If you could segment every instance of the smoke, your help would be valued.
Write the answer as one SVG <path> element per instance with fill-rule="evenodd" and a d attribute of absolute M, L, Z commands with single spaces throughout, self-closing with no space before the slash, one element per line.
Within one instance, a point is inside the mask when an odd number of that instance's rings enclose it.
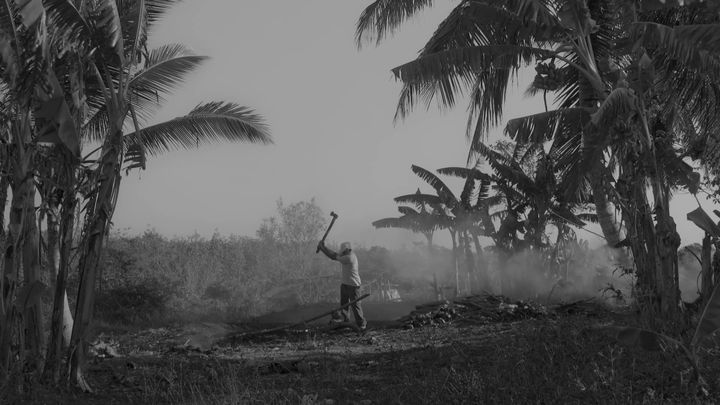
<path fill-rule="evenodd" d="M 630 297 L 633 278 L 623 271 L 619 263 L 622 257 L 612 249 L 601 247 L 593 249 L 576 249 L 558 260 L 554 260 L 553 254 L 541 251 L 528 250 L 512 255 L 503 266 L 495 257 L 496 266 L 490 269 L 490 273 L 493 290 L 514 299 L 532 299 L 542 303 L 555 302 L 565 302 L 589 298 L 598 298 L 614 304 L 624 304 Z"/>

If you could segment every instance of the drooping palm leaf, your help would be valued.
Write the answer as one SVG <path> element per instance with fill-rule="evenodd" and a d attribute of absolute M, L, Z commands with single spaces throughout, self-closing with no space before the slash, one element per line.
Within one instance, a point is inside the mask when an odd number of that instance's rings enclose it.
<path fill-rule="evenodd" d="M 571 225 L 582 228 L 586 225 L 581 219 L 570 210 L 564 207 L 555 206 L 557 207 L 551 207 L 549 210 L 550 213 L 563 221 Z"/>
<path fill-rule="evenodd" d="M 408 215 L 418 215 L 421 213 L 414 209 L 415 208 L 404 206 L 400 206 L 399 205 L 398 210 L 401 214 Z"/>
<path fill-rule="evenodd" d="M 46 10 L 49 26 L 53 35 L 52 41 L 53 45 L 59 49 L 64 49 L 68 47 L 77 47 L 80 52 L 90 51 L 92 44 L 92 29 L 86 20 L 75 6 L 70 0 L 43 0 L 44 6 Z"/>
<path fill-rule="evenodd" d="M 402 195 L 394 198 L 395 203 L 422 205 L 436 206 L 444 203 L 439 196 L 430 194 L 413 193 L 413 194 Z"/>
<path fill-rule="evenodd" d="M 492 176 L 489 175 L 475 168 L 457 167 L 446 167 L 436 170 L 439 174 L 461 178 L 466 179 L 471 178 L 480 180 L 493 181 Z"/>
<path fill-rule="evenodd" d="M 356 42 L 358 47 L 361 47 L 363 43 L 374 41 L 378 43 L 387 36 L 395 31 L 404 21 L 410 18 L 425 8 L 432 6 L 434 0 L 377 0 L 368 6 L 362 13 L 357 23 L 356 30 Z"/>
<path fill-rule="evenodd" d="M 633 90 L 628 88 L 621 87 L 613 90 L 604 101 L 596 112 L 592 114 L 591 121 L 595 126 L 606 130 L 612 127 L 613 124 L 619 120 L 625 119 L 631 115 L 637 112 L 637 105 L 638 99 Z"/>
<path fill-rule="evenodd" d="M 187 76 L 201 65 L 208 57 L 195 55 L 181 44 L 171 44 L 158 47 L 150 52 L 143 68 L 133 75 L 129 82 L 129 101 L 142 123 L 149 121 L 154 113 L 170 93 L 183 83 Z M 98 107 L 93 112 L 85 126 L 90 139 L 97 140 L 104 136 L 107 130 L 107 107 L 105 103 L 97 102 Z"/>
<path fill-rule="evenodd" d="M 429 102 L 437 97 L 441 106 L 452 107 L 455 103 L 456 96 L 476 85 L 478 73 L 487 70 L 507 70 L 511 72 L 517 71 L 520 67 L 529 63 L 535 58 L 544 58 L 550 56 L 551 52 L 545 49 L 526 46 L 502 45 L 486 45 L 447 50 L 427 55 L 393 69 L 395 76 L 404 83 L 405 87 L 398 105 L 398 114 L 401 118 L 405 112 L 411 110 L 413 105 L 419 100 Z M 485 83 L 486 89 L 490 85 Z"/>
<path fill-rule="evenodd" d="M 631 25 L 628 34 L 628 39 L 634 50 L 641 46 L 654 52 L 664 60 L 673 60 L 678 62 L 683 66 L 701 70 L 715 79 L 719 76 L 720 58 L 718 58 L 718 45 L 720 41 L 720 24 L 701 24 L 672 27 L 652 22 L 639 22 Z"/>
<path fill-rule="evenodd" d="M 576 107 L 545 112 L 508 120 L 505 130 L 505 134 L 520 144 L 529 143 L 541 143 L 558 137 L 560 139 L 567 139 L 574 134 L 579 133 L 590 118 L 590 110 L 585 108 Z"/>
<path fill-rule="evenodd" d="M 444 204 L 450 207 L 454 206 L 457 202 L 457 199 L 448 186 L 437 176 L 433 173 L 421 167 L 412 164 L 411 170 L 419 177 L 425 181 L 431 186 L 433 187 L 443 203 Z"/>
<path fill-rule="evenodd" d="M 138 169 L 145 170 L 147 161 L 144 145 L 136 143 L 127 146 L 124 159 L 125 159 L 125 168 L 126 174 L 128 174 L 130 170 L 138 168 Z"/>
<path fill-rule="evenodd" d="M 188 114 L 169 121 L 144 128 L 139 132 L 128 133 L 125 137 L 126 144 L 140 143 L 144 146 L 149 154 L 154 155 L 170 150 L 195 148 L 200 143 L 207 143 L 221 141 L 237 141 L 268 144 L 272 142 L 268 129 L 262 118 L 246 107 L 239 106 L 233 103 L 211 102 L 199 105 Z"/>
<path fill-rule="evenodd" d="M 411 225 L 406 217 L 388 217 L 390 218 L 385 218 L 378 220 L 372 222 L 372 225 L 376 228 L 395 228 L 406 229 L 411 230 Z"/>
<path fill-rule="evenodd" d="M 196 55 L 184 46 L 180 44 L 169 44 L 153 49 L 149 54 L 143 68 L 134 75 L 129 84 L 131 90 L 138 99 L 144 101 L 139 105 L 157 105 L 179 85 L 183 83 L 188 74 L 195 71 L 208 57 Z"/>

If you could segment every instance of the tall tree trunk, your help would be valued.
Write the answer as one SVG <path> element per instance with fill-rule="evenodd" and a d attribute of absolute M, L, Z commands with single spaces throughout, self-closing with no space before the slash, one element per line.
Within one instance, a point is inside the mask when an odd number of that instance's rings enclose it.
<path fill-rule="evenodd" d="M 23 318 L 27 344 L 33 357 L 37 372 L 41 372 L 43 366 L 45 351 L 45 331 L 43 325 L 43 313 L 42 295 L 33 287 L 41 282 L 41 271 L 39 239 L 39 232 L 35 212 L 35 203 L 36 189 L 32 176 L 22 186 L 24 211 L 23 230 L 24 236 L 22 245 L 23 261 L 24 287 L 27 291 L 27 301 L 19 304 L 24 305 L 23 312 Z"/>
<path fill-rule="evenodd" d="M 68 236 L 72 243 L 72 229 L 65 229 L 66 225 L 60 223 L 69 219 L 67 218 L 59 218 L 53 215 L 49 215 L 47 219 L 48 247 L 48 264 L 50 267 L 52 278 L 56 280 L 55 291 L 60 285 L 57 281 L 60 276 L 61 264 L 63 261 L 67 262 L 67 258 L 63 257 L 62 250 Z M 61 329 L 62 347 L 68 347 L 70 342 L 73 325 L 72 313 L 70 309 L 66 287 L 60 293 L 62 297 L 62 305 L 59 306 L 62 317 Z M 68 215 L 59 210 L 55 212 L 59 215 Z M 69 220 L 74 220 L 74 212 L 71 212 Z M 61 233 L 63 233 L 68 231 L 69 235 L 65 236 Z M 72 223 L 68 226 L 72 227 Z M 65 285 L 65 281 L 61 284 Z"/>
<path fill-rule="evenodd" d="M 101 150 L 101 158 L 100 163 L 93 176 L 93 181 L 97 186 L 97 190 L 87 207 L 87 220 L 84 233 L 79 264 L 80 278 L 73 331 L 70 345 L 72 377 L 78 386 L 85 391 L 92 391 L 84 377 L 83 370 L 85 362 L 85 354 L 90 323 L 92 319 L 98 268 L 99 262 L 116 204 L 117 194 L 121 178 L 120 171 L 120 164 L 122 144 L 122 131 L 117 124 Z"/>
<path fill-rule="evenodd" d="M 478 283 L 478 288 L 481 290 L 489 290 L 489 283 L 488 264 L 486 259 L 483 253 L 481 243 L 480 245 L 479 236 L 474 232 L 471 233 L 477 257 L 476 262 L 476 271 Z"/>
<path fill-rule="evenodd" d="M 470 244 L 470 238 L 469 231 L 464 230 L 462 234 L 462 245 L 464 250 L 465 256 L 466 280 L 466 293 L 470 296 L 473 292 L 473 286 L 474 278 L 476 277 L 475 260 Z"/>
<path fill-rule="evenodd" d="M 74 185 L 76 181 L 74 169 L 71 167 L 60 165 L 58 183 L 65 186 L 59 201 L 51 203 L 52 211 L 48 216 L 48 262 L 51 267 L 55 281 L 54 300 L 51 327 L 51 338 L 49 346 L 45 371 L 47 377 L 51 377 L 54 382 L 59 383 L 64 357 L 63 350 L 69 347 L 72 335 L 73 323 L 72 313 L 69 306 L 67 292 L 67 279 L 72 249 L 76 199 L 74 192 Z"/>
<path fill-rule="evenodd" d="M 30 311 L 25 308 L 40 302 L 39 294 L 35 299 L 28 300 L 30 305 L 16 302 L 16 295 L 21 269 L 24 269 L 23 275 L 26 289 L 39 277 L 38 260 L 31 259 L 32 254 L 38 254 L 37 245 L 33 248 L 33 235 L 26 234 L 34 228 L 37 235 L 35 223 L 34 200 L 35 184 L 32 176 L 33 150 L 27 147 L 24 141 L 30 137 L 30 123 L 26 120 L 19 120 L 10 125 L 13 151 L 10 159 L 12 167 L 12 195 L 9 216 L 7 239 L 5 247 L 2 283 L 2 299 L 0 311 L 0 371 L 4 380 L 9 377 L 13 354 L 11 348 L 13 337 L 17 336 L 20 342 L 19 362 L 24 362 L 25 347 L 23 329 L 36 338 L 31 340 L 31 344 L 42 344 L 39 305 L 36 311 Z M 30 348 L 39 361 L 42 357 L 36 353 L 37 345 Z M 25 324 L 16 329 L 19 319 Z M 20 311 L 24 312 L 23 318 L 19 318 Z"/>
<path fill-rule="evenodd" d="M 453 263 L 455 274 L 455 278 L 456 284 L 455 293 L 456 297 L 460 295 L 460 289 L 459 272 L 457 246 L 456 233 L 454 230 L 450 230 L 452 241 Z"/>
<path fill-rule="evenodd" d="M 598 222 L 601 227 L 602 233 L 608 246 L 614 247 L 623 240 L 625 236 L 621 229 L 618 219 L 617 210 L 615 206 L 608 198 L 608 193 L 606 187 L 606 183 L 603 179 L 601 168 L 591 171 L 590 178 L 590 183 Z M 598 166 L 603 163 L 597 163 Z"/>
<path fill-rule="evenodd" d="M 680 296 L 679 287 L 678 252 L 681 242 L 680 236 L 677 232 L 675 223 L 669 212 L 669 188 L 661 184 L 658 177 L 657 185 L 654 189 L 654 194 L 661 197 L 656 199 L 655 215 L 657 223 L 656 230 L 656 253 L 659 259 L 657 265 L 656 287 L 660 301 L 660 309 L 665 318 L 674 319 L 679 310 Z"/>

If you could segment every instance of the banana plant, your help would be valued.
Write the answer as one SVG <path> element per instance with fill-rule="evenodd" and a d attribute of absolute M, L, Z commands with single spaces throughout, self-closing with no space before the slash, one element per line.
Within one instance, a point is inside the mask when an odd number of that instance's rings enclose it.
<path fill-rule="evenodd" d="M 591 187 L 598 220 L 609 245 L 630 244 L 638 274 L 638 284 L 655 296 L 663 313 L 674 315 L 678 298 L 672 281 L 676 270 L 677 232 L 669 212 L 670 178 L 690 177 L 680 161 L 693 154 L 672 151 L 672 143 L 693 144 L 694 155 L 710 168 L 717 168 L 718 142 L 708 142 L 718 130 L 718 112 L 710 101 L 720 91 L 718 53 L 718 1 L 673 2 L 618 2 L 595 0 L 462 1 L 441 24 L 416 59 L 392 70 L 403 84 L 396 116 L 403 117 L 418 102 L 438 100 L 443 107 L 453 107 L 460 92 L 471 91 L 468 133 L 476 152 L 489 127 L 500 123 L 507 88 L 520 68 L 536 63 L 538 74 L 530 93 L 554 91 L 558 109 L 517 120 L 506 129 L 519 142 L 554 141 L 562 152 L 563 170 L 575 179 L 563 182 L 570 195 Z M 358 24 L 358 41 L 368 33 L 382 37 L 432 2 L 396 2 L 376 1 L 364 12 Z M 647 164 L 640 168 L 627 165 L 635 156 Z M 620 219 L 626 224 L 628 236 L 621 234 Z M 675 168 L 667 172 L 664 162 L 672 162 Z M 643 184 L 650 184 L 651 194 Z"/>
<path fill-rule="evenodd" d="M 398 210 L 402 215 L 399 217 L 394 217 L 384 218 L 371 223 L 376 228 L 396 228 L 409 230 L 413 232 L 421 233 L 427 239 L 428 250 L 432 252 L 433 237 L 434 233 L 439 227 L 439 221 L 436 215 L 432 213 L 436 210 L 432 206 L 440 202 L 435 196 L 422 194 L 419 188 L 415 194 L 397 197 L 395 202 L 407 202 L 411 199 L 417 207 L 399 206 Z"/>
<path fill-rule="evenodd" d="M 229 102 L 211 102 L 200 104 L 188 114 L 163 123 L 143 127 L 170 93 L 207 58 L 194 54 L 182 45 L 167 45 L 147 50 L 147 32 L 175 2 L 170 0 L 138 0 L 118 2 L 114 0 L 45 0 L 44 4 L 50 39 L 54 45 L 57 70 L 66 74 L 64 92 L 73 102 L 73 109 L 78 112 L 74 123 L 82 130 L 84 142 L 97 142 L 101 146 L 74 166 L 86 178 L 83 184 L 77 176 L 71 195 L 79 194 L 83 201 L 83 227 L 79 252 L 80 283 L 70 345 L 72 380 L 85 391 L 91 390 L 83 375 L 88 328 L 91 321 L 98 265 L 117 202 L 123 169 L 144 168 L 148 156 L 179 148 L 195 148 L 201 143 L 222 140 L 270 143 L 271 139 L 262 118 L 249 109 Z"/>

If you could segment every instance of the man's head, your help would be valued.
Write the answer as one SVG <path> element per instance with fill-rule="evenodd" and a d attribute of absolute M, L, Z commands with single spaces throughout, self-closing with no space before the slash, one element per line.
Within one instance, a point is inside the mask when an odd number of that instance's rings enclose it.
<path fill-rule="evenodd" d="M 346 254 L 350 252 L 352 250 L 350 242 L 342 242 L 340 246 L 340 254 Z"/>

